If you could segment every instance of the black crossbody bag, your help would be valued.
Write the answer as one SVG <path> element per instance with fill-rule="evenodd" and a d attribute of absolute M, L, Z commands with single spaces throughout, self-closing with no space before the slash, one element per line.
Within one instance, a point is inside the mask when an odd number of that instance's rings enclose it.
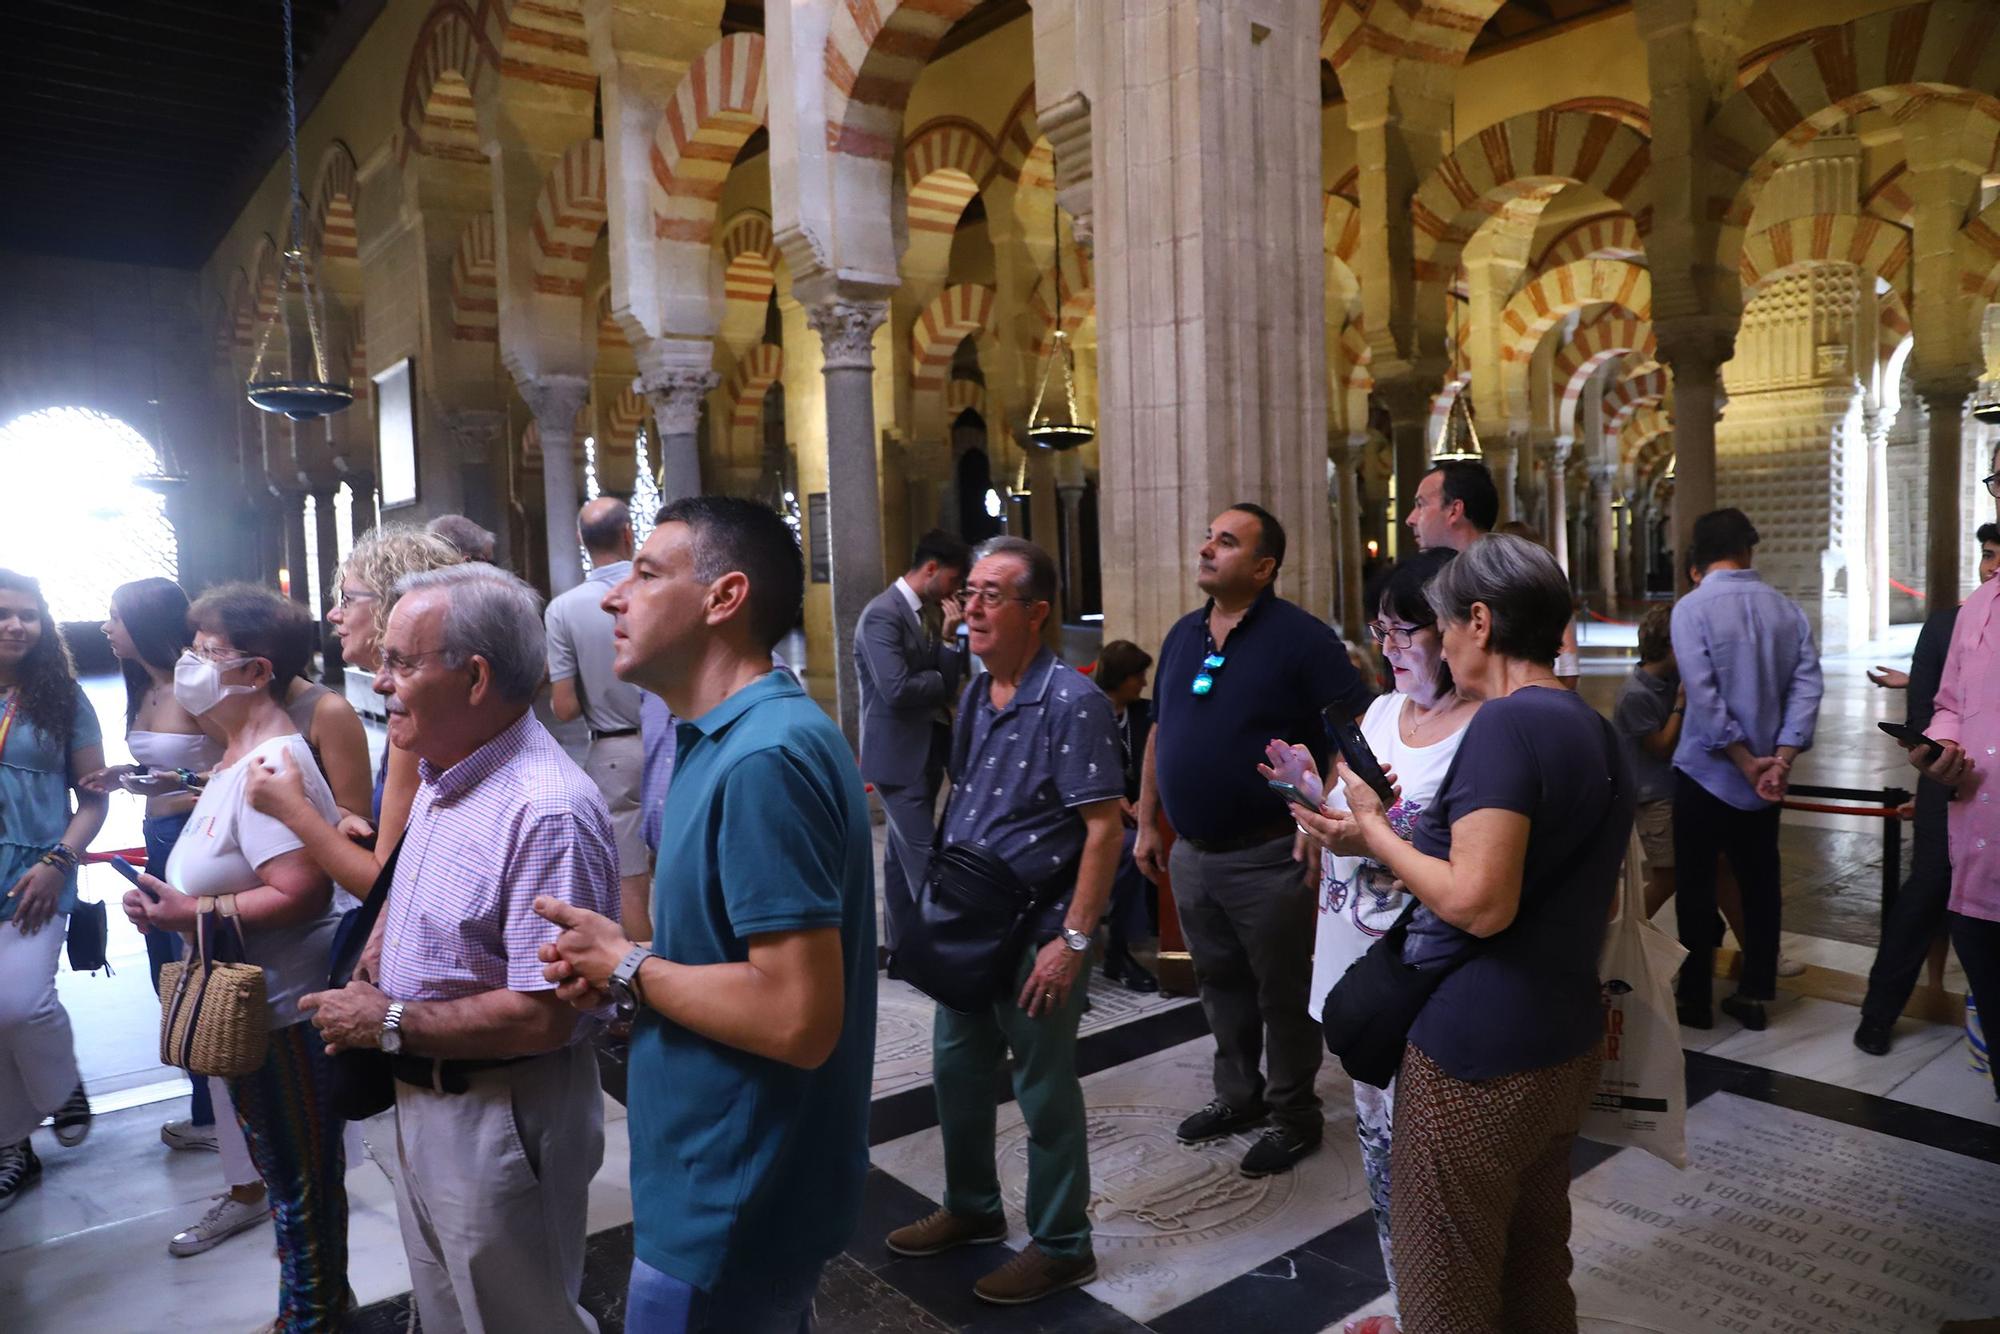
<path fill-rule="evenodd" d="M 1074 882 L 1075 861 L 1035 887 L 1027 885 L 1000 857 L 972 844 L 945 844 L 943 836 L 970 751 L 970 726 L 955 727 L 949 774 L 954 785 L 939 823 L 934 851 L 909 919 L 900 928 L 890 973 L 957 1013 L 972 1014 L 986 1009 L 1010 987 L 1022 949 L 1040 916 Z"/>
<path fill-rule="evenodd" d="M 395 1094 L 391 1055 L 375 1048 L 343 1050 L 330 1058 L 331 1072 L 329 1098 L 336 1115 L 354 1122 L 376 1115 L 394 1106 Z M 343 988 L 351 979 L 388 897 L 403 841 L 399 838 L 363 905 L 347 913 L 339 923 L 332 948 L 328 990 Z"/>
<path fill-rule="evenodd" d="M 1445 979 L 1485 949 L 1483 940 L 1444 966 L 1422 969 L 1403 963 L 1403 948 L 1411 918 L 1419 905 L 1413 897 L 1391 928 L 1354 962 L 1328 993 L 1320 1016 L 1327 1050 L 1338 1058 L 1353 1081 L 1387 1089 L 1400 1068 L 1410 1031 L 1424 1007 Z M 1609 724 L 1605 722 L 1607 771 L 1611 777 L 1611 802 L 1615 807 L 1620 791 L 1620 771 Z"/>

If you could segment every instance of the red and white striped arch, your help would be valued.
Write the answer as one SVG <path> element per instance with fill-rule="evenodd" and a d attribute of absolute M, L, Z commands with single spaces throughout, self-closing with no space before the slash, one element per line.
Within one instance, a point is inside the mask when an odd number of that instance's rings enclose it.
<path fill-rule="evenodd" d="M 470 220 L 462 232 L 452 262 L 450 285 L 453 336 L 461 341 L 493 343 L 498 342 L 498 298 L 494 227 L 490 214 L 478 214 Z"/>
<path fill-rule="evenodd" d="M 1627 414 L 1617 434 L 1619 460 L 1623 463 L 1631 464 L 1636 462 L 1641 451 L 1654 440 L 1673 431 L 1673 423 L 1668 413 L 1658 402 L 1639 407 Z"/>
<path fill-rule="evenodd" d="M 967 204 L 999 173 L 997 148 L 976 123 L 955 116 L 929 121 L 911 135 L 905 153 L 909 227 L 914 239 L 920 233 L 952 235 Z"/>
<path fill-rule="evenodd" d="M 1819 214 L 1788 219 L 1761 230 L 1745 240 L 1738 262 L 1739 278 L 1746 300 L 1760 285 L 1792 267 L 1820 263 L 1848 263 L 1896 288 L 1906 287 L 1911 253 L 1910 235 L 1901 228 L 1874 216 Z"/>
<path fill-rule="evenodd" d="M 1460 65 L 1485 24 L 1500 7 L 1502 0 L 1358 0 L 1323 0 L 1320 27 L 1320 54 L 1339 68 L 1357 51 L 1367 50 L 1419 64 L 1450 66 Z"/>
<path fill-rule="evenodd" d="M 498 54 L 498 70 L 503 77 L 549 89 L 594 96 L 598 77 L 591 61 L 581 8 L 574 0 L 480 0 L 478 19 L 482 44 Z"/>
<path fill-rule="evenodd" d="M 935 47 L 951 25 L 972 9 L 977 0 L 836 0 L 822 67 L 828 82 L 826 144 L 836 156 L 892 164 L 901 136 L 901 124 L 909 93 Z"/>
<path fill-rule="evenodd" d="M 1502 314 L 1502 362 L 1527 362 L 1544 334 L 1567 314 L 1593 305 L 1610 304 L 1642 320 L 1651 321 L 1651 278 L 1646 268 L 1626 261 L 1588 260 L 1562 265 L 1540 275 L 1509 300 Z"/>
<path fill-rule="evenodd" d="M 998 167 L 1000 174 L 1010 181 L 1018 180 L 1023 164 L 1041 137 L 1035 99 L 1035 87 L 1031 82 L 1010 109 L 1003 121 L 996 143 Z"/>
<path fill-rule="evenodd" d="M 1073 334 L 1095 312 L 1093 258 L 1089 252 L 1072 245 L 1063 251 L 1064 270 L 1063 274 L 1062 329 Z M 1046 356 L 1051 348 L 1056 324 L 1056 313 L 1053 307 L 1054 288 L 1049 274 L 1043 273 L 1031 289 L 1027 303 L 1028 327 L 1033 340 L 1029 350 L 1036 357 Z"/>
<path fill-rule="evenodd" d="M 321 259 L 331 261 L 353 261 L 358 259 L 358 238 L 354 211 L 358 198 L 356 164 L 352 153 L 344 142 L 335 139 L 322 155 L 312 191 L 308 226 L 310 247 Z"/>
<path fill-rule="evenodd" d="M 754 453 L 757 434 L 761 427 L 765 394 L 782 378 L 784 361 L 782 346 L 764 341 L 754 346 L 736 363 L 724 385 L 729 411 L 731 451 L 734 457 L 745 458 Z"/>
<path fill-rule="evenodd" d="M 1651 322 L 1613 307 L 1579 324 L 1575 333 L 1558 352 L 1551 367 L 1551 383 L 1559 398 L 1555 423 L 1558 434 L 1573 437 L 1578 429 L 1577 413 L 1582 397 L 1591 376 L 1613 358 L 1635 353 L 1649 361 L 1656 352 Z"/>
<path fill-rule="evenodd" d="M 531 226 L 531 268 L 533 289 L 536 293 L 582 299 L 590 256 L 608 215 L 603 141 L 589 138 L 573 144 L 551 170 L 538 197 Z"/>
<path fill-rule="evenodd" d="M 1535 265 L 1536 272 L 1582 259 L 1604 258 L 1644 260 L 1644 245 L 1636 223 L 1628 214 L 1619 212 L 1602 214 L 1579 223 L 1565 231 L 1547 247 Z"/>
<path fill-rule="evenodd" d="M 413 150 L 430 156 L 463 161 L 484 162 L 476 114 L 477 99 L 490 94 L 496 80 L 497 49 L 483 40 L 473 12 L 458 0 L 437 0 L 419 31 L 404 81 L 398 149 L 399 160 Z"/>
<path fill-rule="evenodd" d="M 1830 28 L 1817 40 L 1787 51 L 1717 108 L 1702 139 L 1704 199 L 1699 216 L 1720 220 L 1714 256 L 1722 272 L 1735 276 L 1761 191 L 1783 160 L 1783 149 L 1804 144 L 1862 112 L 1916 101 L 1964 105 L 2000 118 L 2000 100 L 1987 90 L 2000 89 L 2000 15 L 1987 0 L 1935 0 L 1922 4 L 1868 14 Z"/>
<path fill-rule="evenodd" d="M 945 417 L 947 422 L 955 422 L 959 416 L 968 411 L 975 412 L 984 418 L 987 412 L 984 386 L 979 381 L 963 378 L 954 378 L 946 382 L 944 400 Z"/>
<path fill-rule="evenodd" d="M 606 405 L 598 441 L 600 472 L 607 457 L 623 465 L 617 471 L 620 475 L 629 471 L 636 456 L 635 447 L 638 428 L 646 421 L 648 409 L 647 401 L 628 385 L 623 387 Z"/>
<path fill-rule="evenodd" d="M 655 236 L 666 246 L 688 248 L 687 258 L 706 263 L 706 250 L 712 241 L 718 204 L 728 172 L 747 139 L 766 120 L 767 98 L 763 36 L 753 33 L 734 33 L 711 45 L 688 69 L 665 108 L 651 148 L 651 198 Z"/>
<path fill-rule="evenodd" d="M 918 395 L 940 393 L 949 376 L 951 363 L 958 346 L 966 337 L 991 330 L 996 297 L 995 288 L 982 284 L 960 284 L 948 287 L 927 305 L 912 329 L 912 390 Z"/>
<path fill-rule="evenodd" d="M 775 285 L 778 254 L 773 242 L 771 219 L 760 210 L 742 210 L 722 226 L 719 244 L 722 260 L 725 303 L 719 336 L 726 345 L 739 350 L 762 338 L 766 327 L 768 302 Z"/>
<path fill-rule="evenodd" d="M 1656 366 L 1650 370 L 1624 378 L 1605 390 L 1602 401 L 1602 418 L 1607 430 L 1615 435 L 1620 433 L 1631 414 L 1647 406 L 1664 402 L 1672 386 L 1665 367 Z"/>

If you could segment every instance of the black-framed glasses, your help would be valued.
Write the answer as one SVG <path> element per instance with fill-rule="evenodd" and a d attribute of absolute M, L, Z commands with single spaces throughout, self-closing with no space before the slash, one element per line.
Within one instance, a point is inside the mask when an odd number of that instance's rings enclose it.
<path fill-rule="evenodd" d="M 1989 496 L 2000 497 L 2000 471 L 1982 478 L 1982 482 Z"/>
<path fill-rule="evenodd" d="M 1201 669 L 1191 682 L 1191 692 L 1197 696 L 1205 696 L 1213 690 L 1215 683 L 1214 674 L 1225 665 L 1225 656 L 1219 652 L 1209 652 L 1202 660 Z"/>
<path fill-rule="evenodd" d="M 1030 605 L 1037 600 L 1008 593 L 998 586 L 978 587 L 968 586 L 962 590 L 962 596 L 968 603 L 974 601 L 987 608 L 994 608 L 1007 601 L 1015 601 Z"/>
<path fill-rule="evenodd" d="M 1415 633 L 1423 627 L 1413 626 L 1392 625 L 1379 621 L 1369 622 L 1366 628 L 1370 636 L 1376 643 L 1389 647 L 1405 649 L 1411 646 Z"/>

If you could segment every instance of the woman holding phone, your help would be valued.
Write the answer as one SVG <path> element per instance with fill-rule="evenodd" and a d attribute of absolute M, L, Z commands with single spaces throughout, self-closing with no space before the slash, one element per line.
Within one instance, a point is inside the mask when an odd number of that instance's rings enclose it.
<path fill-rule="evenodd" d="M 1635 793 L 1615 735 L 1602 717 L 1558 680 L 1553 668 L 1570 610 L 1567 582 L 1547 551 L 1519 537 L 1489 534 L 1441 569 L 1426 589 L 1458 692 L 1481 702 L 1441 783 L 1406 835 L 1376 793 L 1344 764 L 1338 768 L 1349 810 L 1296 811 L 1300 824 L 1327 848 L 1361 847 L 1416 898 L 1400 963 L 1437 976 L 1412 1025 L 1396 1080 L 1391 1228 L 1400 1317 L 1408 1334 L 1465 1334 L 1466 1330 L 1577 1329 L 1569 1250 L 1569 1152 L 1597 1081 L 1603 1025 L 1597 964 L 1631 827 Z"/>
<path fill-rule="evenodd" d="M 347 1304 L 347 1218 L 341 1121 L 330 1103 L 329 1058 L 314 1028 L 298 1011 L 299 997 L 324 985 L 336 915 L 329 881 L 288 828 L 251 809 L 244 790 L 247 773 L 261 761 L 297 773 L 325 819 L 334 819 L 334 799 L 283 702 L 289 685 L 304 665 L 303 608 L 270 590 L 240 583 L 209 590 L 189 610 L 194 642 L 175 667 L 175 696 L 190 714 L 218 726 L 225 736 L 224 752 L 161 876 L 149 873 L 124 898 L 125 913 L 141 930 L 194 934 L 200 909 L 207 905 L 206 930 L 232 911 L 241 927 L 247 961 L 264 969 L 269 1045 L 262 1068 L 225 1081 L 232 1106 L 268 1195 L 281 1266 L 277 1330 L 289 1333 L 338 1329 Z"/>
<path fill-rule="evenodd" d="M 1388 812 L 1392 825 L 1405 833 L 1434 799 L 1479 703 L 1457 695 L 1449 668 L 1443 661 L 1442 636 L 1424 590 L 1457 553 L 1451 548 L 1435 548 L 1397 563 L 1378 578 L 1369 603 L 1378 613 L 1367 629 L 1391 668 L 1393 690 L 1372 702 L 1359 727 L 1377 761 L 1400 783 L 1399 797 Z M 1410 899 L 1405 889 L 1358 837 L 1321 847 L 1321 875 L 1309 1012 L 1317 1022 L 1328 993 L 1343 974 L 1399 917 Z M 1394 1301 L 1396 1286 L 1390 1239 L 1390 1197 L 1394 1088 L 1381 1089 L 1355 1082 L 1356 1127 L 1384 1266 Z M 1307 750 L 1274 744 L 1269 776 L 1278 776 L 1295 764 L 1309 794 L 1320 784 Z M 1374 1316 L 1350 1324 L 1351 1334 L 1393 1334 L 1397 1327 L 1394 1316 Z M 1346 794 L 1338 788 L 1326 796 L 1327 809 L 1346 811 Z"/>

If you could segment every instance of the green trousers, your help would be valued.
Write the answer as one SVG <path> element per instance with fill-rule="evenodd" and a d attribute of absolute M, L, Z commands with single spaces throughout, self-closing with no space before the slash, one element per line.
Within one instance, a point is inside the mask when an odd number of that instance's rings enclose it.
<path fill-rule="evenodd" d="M 944 1145 L 947 1183 L 944 1206 L 953 1213 L 968 1218 L 999 1218 L 1003 1213 L 995 1153 L 997 1107 L 994 1074 L 1011 1050 L 1013 1058 L 1012 1083 L 1028 1132 L 1027 1225 L 1042 1251 L 1059 1259 L 1077 1259 L 1092 1254 L 1086 1109 L 1075 1064 L 1077 1036 L 1090 970 L 1082 969 L 1068 999 L 1055 1010 L 1033 1019 L 1016 1003 L 1037 951 L 1025 950 L 1008 995 L 982 1012 L 965 1016 L 939 1006 L 933 1025 L 934 1085 Z"/>

